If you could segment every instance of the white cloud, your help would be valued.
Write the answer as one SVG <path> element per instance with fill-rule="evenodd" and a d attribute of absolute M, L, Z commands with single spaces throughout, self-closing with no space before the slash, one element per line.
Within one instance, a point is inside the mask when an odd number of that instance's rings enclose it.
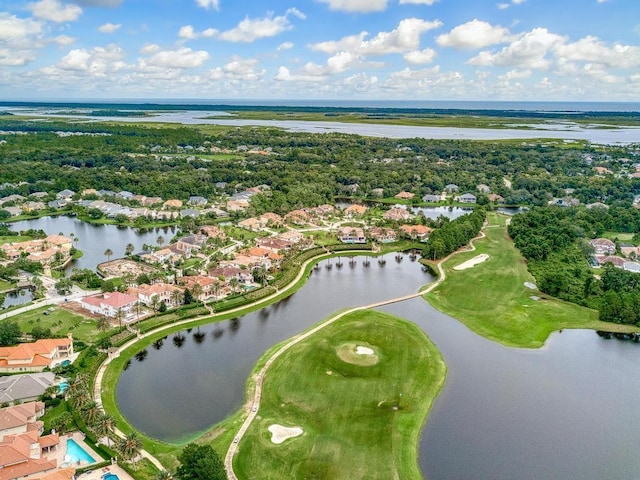
<path fill-rule="evenodd" d="M 406 53 L 403 57 L 406 62 L 415 65 L 432 63 L 436 56 L 436 50 L 429 48 L 419 51 L 414 51 Z"/>
<path fill-rule="evenodd" d="M 23 19 L 7 13 L 0 13 L 0 41 L 19 41 L 28 37 L 28 36 L 40 34 L 42 30 L 42 24 L 32 19 Z"/>
<path fill-rule="evenodd" d="M 263 77 L 267 71 L 263 69 L 258 71 L 254 70 L 258 63 L 258 59 L 243 59 L 239 57 L 234 57 L 234 59 L 223 66 L 212 70 L 209 73 L 209 78 L 213 80 L 219 80 L 223 79 L 230 80 L 256 81 Z"/>
<path fill-rule="evenodd" d="M 511 3 L 498 3 L 497 6 L 500 10 L 503 10 L 508 8 L 513 5 L 519 5 L 525 3 L 526 0 L 511 0 Z"/>
<path fill-rule="evenodd" d="M 219 0 L 196 0 L 196 4 L 201 7 L 206 9 L 210 9 L 211 8 L 215 10 L 219 10 Z"/>
<path fill-rule="evenodd" d="M 389 77 L 382 85 L 384 89 L 400 92 L 404 95 L 412 95 L 415 99 L 423 96 L 436 94 L 442 97 L 456 96 L 457 91 L 464 88 L 464 77 L 458 72 L 441 72 L 439 65 L 431 68 L 415 70 L 407 68 L 400 71 L 392 72 Z"/>
<path fill-rule="evenodd" d="M 294 46 L 295 45 L 291 42 L 284 42 L 277 47 L 277 51 L 282 51 L 292 49 Z"/>
<path fill-rule="evenodd" d="M 575 42 L 557 46 L 554 51 L 560 62 L 589 62 L 599 64 L 611 68 L 640 68 L 640 47 L 636 46 L 621 45 L 617 43 L 609 47 L 596 37 L 591 36 L 587 36 Z"/>
<path fill-rule="evenodd" d="M 299 74 L 292 74 L 288 68 L 284 66 L 280 66 L 277 73 L 274 77 L 275 81 L 288 82 L 324 82 L 327 77 L 319 75 Z"/>
<path fill-rule="evenodd" d="M 408 18 L 400 21 L 397 28 L 389 32 L 380 32 L 374 37 L 369 40 L 364 40 L 368 36 L 368 32 L 362 32 L 358 35 L 349 36 L 337 41 L 328 41 L 310 45 L 311 50 L 319 51 L 332 54 L 341 51 L 347 51 L 366 56 L 373 55 L 382 55 L 394 53 L 406 53 L 418 50 L 420 46 L 420 37 L 422 33 L 439 27 L 443 24 L 438 20 L 430 22 L 416 18 Z"/>
<path fill-rule="evenodd" d="M 37 54 L 37 50 L 46 44 L 42 40 L 43 23 L 30 18 L 24 19 L 5 13 L 0 12 L 0 65 L 9 66 L 20 66 L 25 65 L 35 60 Z"/>
<path fill-rule="evenodd" d="M 246 17 L 233 29 L 222 32 L 217 35 L 219 39 L 231 42 L 244 42 L 249 43 L 262 38 L 272 37 L 293 28 L 289 20 L 288 16 L 293 15 L 304 20 L 305 15 L 297 9 L 293 8 L 288 10 L 284 15 L 273 17 L 270 15 L 264 18 L 257 18 L 253 19 Z"/>
<path fill-rule="evenodd" d="M 469 64 L 480 66 L 500 66 L 519 67 L 537 69 L 542 69 L 550 67 L 550 61 L 546 57 L 551 50 L 565 42 L 564 37 L 551 33 L 545 28 L 536 28 L 529 32 L 522 34 L 509 45 L 495 53 L 487 51 L 482 51 L 475 57 L 468 61 Z"/>
<path fill-rule="evenodd" d="M 194 29 L 192 25 L 188 25 L 181 27 L 178 33 L 179 38 L 190 39 L 196 39 L 198 36 Z"/>
<path fill-rule="evenodd" d="M 494 26 L 487 22 L 475 19 L 464 24 L 456 26 L 448 33 L 439 35 L 436 40 L 440 46 L 451 47 L 458 49 L 476 49 L 503 42 L 507 40 L 509 33 L 508 29 L 500 26 Z"/>
<path fill-rule="evenodd" d="M 176 69 L 183 69 L 194 68 L 202 66 L 210 57 L 209 53 L 203 50 L 197 51 L 193 51 L 191 48 L 183 47 L 176 50 L 163 50 L 157 45 L 152 44 L 143 47 L 141 53 L 145 55 L 150 55 L 146 58 L 139 61 L 147 66 Z"/>
<path fill-rule="evenodd" d="M 28 8 L 36 18 L 44 20 L 51 21 L 58 23 L 74 21 L 78 19 L 82 14 L 82 8 L 76 5 L 64 5 L 57 0 L 40 0 L 40 1 L 28 4 Z"/>
<path fill-rule="evenodd" d="M 428 5 L 430 6 L 434 4 L 434 3 L 439 0 L 400 0 L 398 4 L 413 4 Z"/>
<path fill-rule="evenodd" d="M 329 5 L 330 10 L 334 10 L 365 13 L 383 11 L 387 8 L 388 0 L 316 0 Z"/>
<path fill-rule="evenodd" d="M 112 44 L 105 47 L 96 47 L 90 50 L 86 49 L 74 49 L 64 56 L 58 64 L 54 67 L 47 67 L 41 70 L 45 73 L 51 75 L 80 74 L 83 76 L 105 77 L 126 67 L 124 60 L 125 55 L 122 49 L 116 45 Z"/>
<path fill-rule="evenodd" d="M 101 33 L 106 33 L 110 34 L 115 32 L 121 28 L 121 24 L 106 23 L 98 27 L 98 31 L 103 32 Z"/>
<path fill-rule="evenodd" d="M 528 78 L 532 75 L 533 71 L 528 69 L 522 70 L 515 69 L 509 71 L 499 78 L 509 81 L 512 80 L 518 80 Z"/>
<path fill-rule="evenodd" d="M 72 37 L 65 35 L 59 35 L 53 39 L 54 43 L 55 43 L 60 46 L 67 46 L 72 44 L 75 43 L 76 39 Z"/>
<path fill-rule="evenodd" d="M 115 7 L 119 5 L 123 0 L 73 0 L 76 4 L 84 5 L 90 7 Z"/>

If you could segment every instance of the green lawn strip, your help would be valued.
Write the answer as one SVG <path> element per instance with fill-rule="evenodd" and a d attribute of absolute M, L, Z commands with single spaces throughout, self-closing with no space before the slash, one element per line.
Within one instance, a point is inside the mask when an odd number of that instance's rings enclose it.
<path fill-rule="evenodd" d="M 0 236 L 0 244 L 11 243 L 19 243 L 28 241 L 32 240 L 32 237 L 28 236 L 24 235 L 26 236 L 14 235 L 16 236 Z"/>
<path fill-rule="evenodd" d="M 59 336 L 64 336 L 68 333 L 72 333 L 75 340 L 81 340 L 87 343 L 92 343 L 96 341 L 101 334 L 96 327 L 96 321 L 73 313 L 62 308 L 56 307 L 43 306 L 43 307 L 33 310 L 11 317 L 12 320 L 17 322 L 20 327 L 22 332 L 29 333 L 36 326 L 44 328 L 50 328 L 53 334 Z M 48 312 L 47 316 L 44 312 Z"/>
<path fill-rule="evenodd" d="M 437 349 L 417 326 L 396 317 L 376 311 L 367 310 L 351 313 L 292 347 L 273 363 L 266 375 L 259 415 L 244 436 L 234 466 L 239 478 L 279 479 L 284 478 L 342 478 L 357 479 L 422 478 L 417 462 L 418 437 L 434 400 L 444 383 L 447 368 Z M 273 424 L 302 427 L 304 434 L 278 445 L 272 444 L 268 427 Z M 358 345 L 374 349 L 378 362 L 374 365 L 366 365 L 373 357 L 354 353 Z"/>
<path fill-rule="evenodd" d="M 607 231 L 602 233 L 601 237 L 606 238 L 613 240 L 617 239 L 618 241 L 622 242 L 633 243 L 634 233 L 616 232 L 611 231 Z"/>
<path fill-rule="evenodd" d="M 1 279 L 0 280 L 0 292 L 9 291 L 13 290 L 15 288 L 14 284 L 5 280 Z"/>
<path fill-rule="evenodd" d="M 499 226 L 495 215 L 490 215 L 490 227 L 485 229 L 486 238 L 475 241 L 476 250 L 455 255 L 443 265 L 446 273 L 446 280 L 425 298 L 436 308 L 460 320 L 476 333 L 508 346 L 534 348 L 541 347 L 552 332 L 566 328 L 582 328 L 623 332 L 635 331 L 633 327 L 598 321 L 597 311 L 558 300 L 526 287 L 525 282 L 536 283 L 527 269 L 526 262 L 509 238 L 505 227 Z M 457 271 L 452 268 L 480 254 L 489 254 L 489 259 L 473 268 Z M 531 296 L 539 296 L 539 300 L 533 300 Z"/>

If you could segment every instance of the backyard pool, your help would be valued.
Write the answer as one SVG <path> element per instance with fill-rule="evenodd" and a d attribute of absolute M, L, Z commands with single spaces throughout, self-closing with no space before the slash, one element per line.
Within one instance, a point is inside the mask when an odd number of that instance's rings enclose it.
<path fill-rule="evenodd" d="M 68 388 L 69 384 L 67 381 L 62 381 L 64 382 L 60 382 L 58 386 L 59 388 L 59 394 L 63 394 Z"/>
<path fill-rule="evenodd" d="M 119 477 L 115 474 L 108 472 L 110 473 L 106 473 L 101 477 L 102 479 L 103 480 L 119 480 Z"/>
<path fill-rule="evenodd" d="M 64 459 L 65 463 L 74 464 L 79 464 L 83 462 L 90 463 L 94 463 L 96 460 L 90 455 L 76 442 L 72 439 L 67 439 L 66 453 Z"/>

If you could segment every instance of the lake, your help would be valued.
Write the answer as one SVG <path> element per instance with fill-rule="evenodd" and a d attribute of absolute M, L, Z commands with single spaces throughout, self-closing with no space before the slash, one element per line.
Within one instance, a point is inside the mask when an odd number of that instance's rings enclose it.
<path fill-rule="evenodd" d="M 443 353 L 448 366 L 448 379 L 423 431 L 419 448 L 419 460 L 422 472 L 432 480 L 457 478 L 500 479 L 558 478 L 567 479 L 627 479 L 640 477 L 640 460 L 635 447 L 640 441 L 640 422 L 635 405 L 640 394 L 639 344 L 603 339 L 591 331 L 566 331 L 553 335 L 542 350 L 509 349 L 473 334 L 462 324 L 430 307 L 419 298 L 382 309 L 415 322 L 429 335 Z M 394 255 L 388 255 L 383 266 L 374 257 L 366 267 L 364 257 L 342 258 L 342 267 L 327 269 L 325 260 L 312 274 L 304 287 L 287 299 L 246 316 L 172 335 L 133 359 L 117 384 L 117 402 L 128 420 L 145 433 L 166 441 L 186 441 L 234 412 L 243 404 L 245 382 L 255 363 L 266 349 L 314 324 L 339 309 L 414 292 L 432 277 L 406 255 L 398 262 Z"/>
<path fill-rule="evenodd" d="M 70 237 L 72 233 L 79 240 L 73 245 L 84 253 L 82 257 L 69 263 L 65 269 L 69 272 L 75 268 L 81 269 L 85 268 L 96 270 L 97 265 L 106 261 L 105 250 L 110 249 L 113 253 L 112 258 L 124 257 L 126 247 L 130 242 L 135 247 L 134 252 L 140 252 L 144 244 L 156 245 L 157 237 L 162 235 L 167 243 L 175 235 L 176 227 L 169 227 L 141 230 L 113 225 L 97 225 L 81 221 L 74 217 L 64 216 L 55 216 L 15 222 L 10 224 L 10 228 L 15 231 L 34 229 L 43 229 L 48 235 L 61 234 Z"/>

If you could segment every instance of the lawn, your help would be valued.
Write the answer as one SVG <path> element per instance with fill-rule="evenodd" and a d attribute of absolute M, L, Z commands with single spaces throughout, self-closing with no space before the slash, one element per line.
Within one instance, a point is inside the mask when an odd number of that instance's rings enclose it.
<path fill-rule="evenodd" d="M 95 320 L 80 316 L 58 307 L 47 307 L 45 306 L 10 318 L 17 321 L 22 331 L 26 333 L 31 332 L 35 326 L 39 326 L 43 328 L 50 328 L 53 334 L 63 336 L 68 333 L 72 333 L 75 340 L 81 340 L 88 343 L 93 342 L 102 334 L 97 328 Z M 53 308 L 53 311 L 49 311 L 48 308 Z"/>
<path fill-rule="evenodd" d="M 602 234 L 602 238 L 607 238 L 613 240 L 617 239 L 618 241 L 623 242 L 630 243 L 634 243 L 633 241 L 634 233 L 616 232 L 611 231 L 607 231 Z"/>
<path fill-rule="evenodd" d="M 2 292 L 15 289 L 14 288 L 14 284 L 5 280 L 1 279 L 0 280 L 0 292 Z"/>
<path fill-rule="evenodd" d="M 24 242 L 32 240 L 32 237 L 28 236 L 24 235 L 26 236 L 14 235 L 16 236 L 0 236 L 0 246 L 1 244 L 10 243 L 17 243 Z"/>
<path fill-rule="evenodd" d="M 475 242 L 476 251 L 455 255 L 444 264 L 447 280 L 425 297 L 434 307 L 460 320 L 476 333 L 508 346 L 532 348 L 542 347 L 551 332 L 567 328 L 582 328 L 615 331 L 632 331 L 633 327 L 625 326 L 599 321 L 597 311 L 558 300 L 526 287 L 525 282 L 536 283 L 527 269 L 525 260 L 514 246 L 500 217 L 492 213 L 489 227 L 485 229 L 486 238 Z M 488 260 L 469 269 L 456 271 L 452 268 L 480 254 L 490 255 Z M 537 296 L 540 300 L 533 300 L 531 296 Z"/>
<path fill-rule="evenodd" d="M 262 399 L 258 415 L 242 440 L 234 466 L 238 478 L 282 479 L 286 478 L 403 479 L 422 478 L 417 462 L 419 434 L 434 400 L 445 382 L 446 366 L 438 351 L 420 329 L 413 324 L 377 311 L 359 311 L 346 316 L 292 347 L 272 364 L 265 377 Z M 302 427 L 304 434 L 280 444 L 273 444 L 268 427 L 274 424 Z M 357 346 L 370 348 L 375 354 L 365 355 L 356 353 Z"/>

